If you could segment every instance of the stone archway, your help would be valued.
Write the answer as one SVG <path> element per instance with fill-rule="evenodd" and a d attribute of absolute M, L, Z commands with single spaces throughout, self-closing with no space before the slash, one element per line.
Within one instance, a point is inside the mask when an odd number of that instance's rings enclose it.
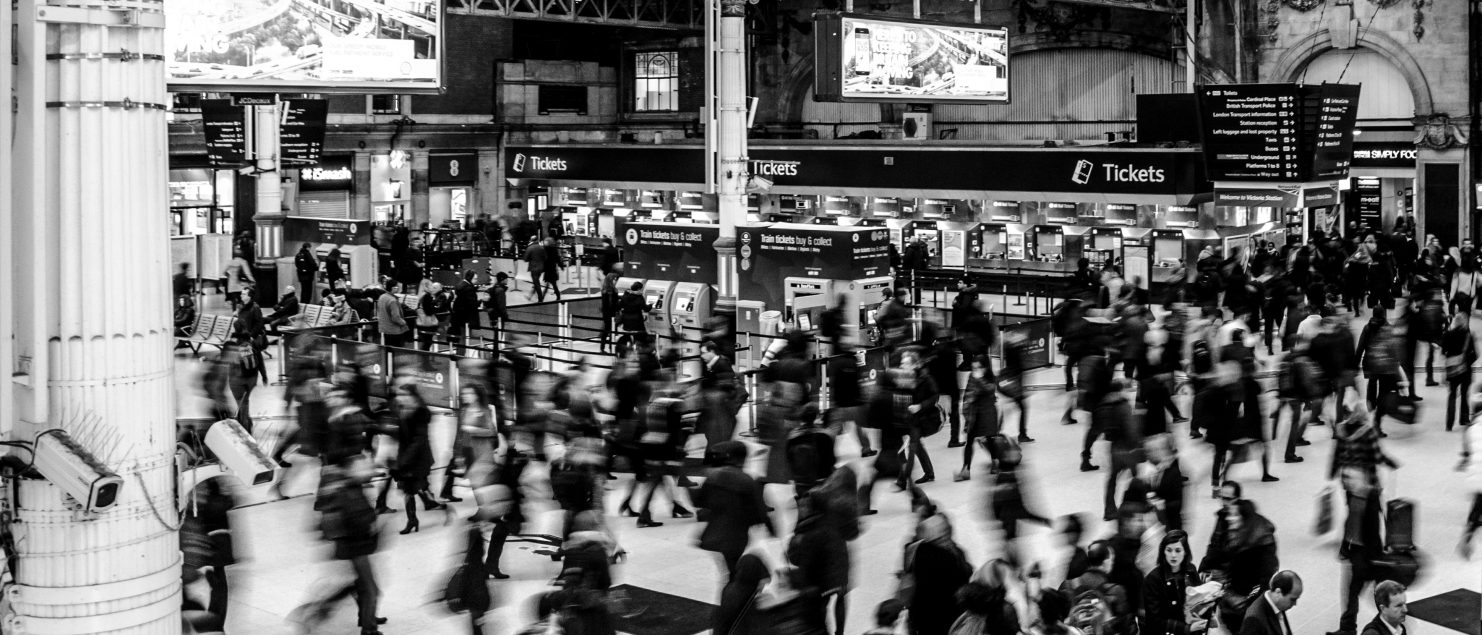
<path fill-rule="evenodd" d="M 1433 97 L 1424 73 L 1414 58 L 1401 43 L 1381 31 L 1360 26 L 1356 42 L 1359 46 L 1376 52 L 1396 67 L 1405 79 L 1412 94 L 1416 117 L 1423 117 L 1435 111 Z M 1272 82 L 1295 82 L 1299 79 L 1309 63 L 1325 52 L 1336 49 L 1332 43 L 1332 37 L 1328 30 L 1324 29 L 1305 37 L 1286 50 L 1277 60 L 1271 72 Z"/>

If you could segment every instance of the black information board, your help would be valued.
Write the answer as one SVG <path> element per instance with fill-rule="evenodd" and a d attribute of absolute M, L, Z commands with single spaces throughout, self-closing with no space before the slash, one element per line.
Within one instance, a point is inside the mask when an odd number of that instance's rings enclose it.
<path fill-rule="evenodd" d="M 1353 156 L 1354 133 L 1360 92 L 1360 85 L 1323 84 L 1305 87 L 1303 131 L 1312 131 L 1304 136 L 1304 142 L 1308 141 L 1312 144 L 1310 170 L 1307 180 L 1346 179 Z M 1308 112 L 1313 119 L 1308 119 Z"/>
<path fill-rule="evenodd" d="M 1200 108 L 1206 166 L 1209 179 L 1216 181 L 1308 181 L 1346 178 L 1353 154 L 1353 136 L 1360 90 L 1358 85 L 1239 84 L 1206 86 L 1200 89 Z"/>
<path fill-rule="evenodd" d="M 246 161 L 247 130 L 245 108 L 233 105 L 230 99 L 202 100 L 201 105 L 207 158 L 212 168 L 238 168 Z"/>
<path fill-rule="evenodd" d="M 1382 231 L 1382 192 L 1381 183 L 1378 178 L 1358 178 L 1354 180 L 1352 195 L 1360 225 L 1375 231 Z"/>
<path fill-rule="evenodd" d="M 1300 180 L 1302 169 L 1299 140 L 1300 90 L 1296 84 L 1243 84 L 1204 86 L 1200 93 L 1203 140 L 1208 178 L 1217 181 L 1247 181 Z"/>
<path fill-rule="evenodd" d="M 280 147 L 283 160 L 312 163 L 317 162 L 323 149 L 328 109 L 328 100 L 285 100 L 280 121 Z"/>

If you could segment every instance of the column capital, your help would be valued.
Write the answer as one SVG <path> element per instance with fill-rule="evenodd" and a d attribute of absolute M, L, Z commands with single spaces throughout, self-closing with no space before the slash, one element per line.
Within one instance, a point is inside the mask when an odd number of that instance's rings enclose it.
<path fill-rule="evenodd" d="M 721 12 L 722 17 L 745 17 L 746 0 L 720 0 Z"/>

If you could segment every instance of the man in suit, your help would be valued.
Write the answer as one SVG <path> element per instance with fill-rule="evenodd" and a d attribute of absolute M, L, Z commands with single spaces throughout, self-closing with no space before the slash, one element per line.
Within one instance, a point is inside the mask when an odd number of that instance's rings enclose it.
<path fill-rule="evenodd" d="M 1375 602 L 1378 613 L 1372 621 L 1364 627 L 1360 635 L 1406 635 L 1405 619 L 1408 613 L 1404 586 L 1392 580 L 1387 580 L 1377 584 L 1374 593 Z"/>
<path fill-rule="evenodd" d="M 1278 572 L 1271 578 L 1268 591 L 1262 592 L 1248 608 L 1239 635 L 1294 635 L 1286 616 L 1286 612 L 1295 606 L 1303 593 L 1303 585 L 1299 576 L 1293 571 L 1285 570 Z"/>

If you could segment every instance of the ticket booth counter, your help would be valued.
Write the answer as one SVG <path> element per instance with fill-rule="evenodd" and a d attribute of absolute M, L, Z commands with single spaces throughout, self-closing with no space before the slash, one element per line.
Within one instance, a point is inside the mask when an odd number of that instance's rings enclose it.
<path fill-rule="evenodd" d="M 817 330 L 822 313 L 829 308 L 833 281 L 824 279 L 801 277 L 789 277 L 784 279 L 784 295 L 783 320 L 806 332 Z"/>
<path fill-rule="evenodd" d="M 1125 280 L 1130 284 L 1135 280 L 1142 289 L 1149 290 L 1151 283 L 1151 230 L 1143 228 L 1124 229 L 1122 256 L 1123 260 L 1122 273 Z"/>
<path fill-rule="evenodd" d="M 1156 229 L 1152 231 L 1149 239 L 1151 243 L 1151 260 L 1150 265 L 1152 282 L 1161 284 L 1165 284 L 1177 282 L 1176 277 L 1179 268 L 1180 260 L 1185 260 L 1185 230 Z"/>
<path fill-rule="evenodd" d="M 1042 262 L 1073 262 L 1068 256 L 1066 249 L 1066 243 L 1065 228 L 1060 226 L 1044 225 L 1034 226 L 1033 233 L 1033 240 L 1030 245 L 1032 247 L 1031 260 Z"/>
<path fill-rule="evenodd" d="M 1093 267 L 1104 267 L 1123 258 L 1123 229 L 1118 227 L 1093 227 L 1086 233 L 1083 255 L 1091 261 Z"/>

